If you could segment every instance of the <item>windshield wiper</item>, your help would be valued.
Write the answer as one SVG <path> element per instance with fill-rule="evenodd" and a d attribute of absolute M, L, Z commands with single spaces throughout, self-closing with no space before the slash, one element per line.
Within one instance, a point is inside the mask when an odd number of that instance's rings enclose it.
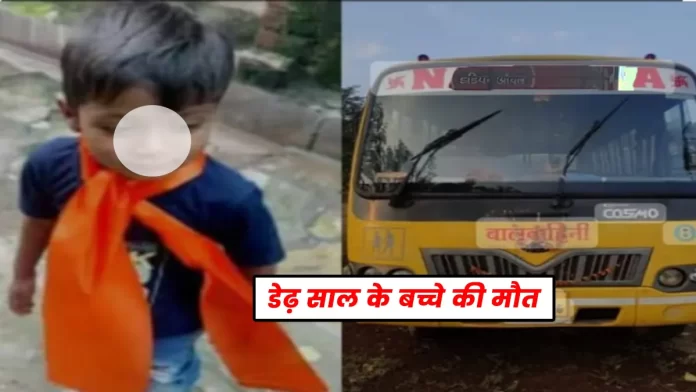
<path fill-rule="evenodd" d="M 428 161 L 441 149 L 460 138 L 466 133 L 479 126 L 501 113 L 502 109 L 494 112 L 476 120 L 458 129 L 450 129 L 443 135 L 426 144 L 422 150 L 410 158 L 411 165 L 407 173 L 398 184 L 396 189 L 390 200 L 390 206 L 400 208 L 406 207 L 408 198 L 404 197 L 410 180 L 413 176 L 420 161 L 428 153 Z"/>
<path fill-rule="evenodd" d="M 568 200 L 564 198 L 564 194 L 567 172 L 577 156 L 587 143 L 608 120 L 628 101 L 629 97 L 625 98 L 600 120 L 596 120 L 589 129 L 583 136 L 570 150 L 566 155 L 565 162 L 560 175 L 555 199 L 552 204 L 552 208 L 570 208 L 573 204 L 572 200 Z"/>

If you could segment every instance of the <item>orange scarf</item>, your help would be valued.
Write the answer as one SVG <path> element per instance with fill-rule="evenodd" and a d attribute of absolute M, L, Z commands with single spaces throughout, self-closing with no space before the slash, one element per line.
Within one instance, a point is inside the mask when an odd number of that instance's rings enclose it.
<path fill-rule="evenodd" d="M 200 304 L 203 323 L 213 345 L 230 372 L 245 387 L 272 389 L 293 392 L 324 392 L 328 388 L 301 356 L 292 342 L 277 323 L 254 322 L 252 314 L 252 287 L 219 245 L 188 227 L 145 199 L 171 190 L 197 177 L 202 171 L 207 159 L 204 154 L 169 175 L 150 181 L 130 181 L 115 173 L 102 169 L 81 142 L 80 149 L 82 185 L 71 198 L 60 215 L 49 245 L 46 287 L 43 310 L 46 355 L 49 379 L 58 384 L 84 392 L 143 392 L 148 389 L 153 351 L 153 341 L 150 310 L 124 242 L 124 233 L 133 217 L 159 235 L 164 245 L 186 265 L 204 272 L 204 281 Z"/>

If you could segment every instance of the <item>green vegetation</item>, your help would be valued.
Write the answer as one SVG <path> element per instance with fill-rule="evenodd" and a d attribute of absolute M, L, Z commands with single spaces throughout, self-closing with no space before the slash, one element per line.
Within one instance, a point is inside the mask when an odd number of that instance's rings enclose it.
<path fill-rule="evenodd" d="M 184 3 L 204 20 L 213 24 L 228 36 L 234 37 L 235 43 L 239 48 L 245 48 L 253 45 L 259 26 L 259 21 L 257 15 L 241 10 L 224 7 L 215 4 L 211 2 L 201 2 L 189 1 Z"/>
<path fill-rule="evenodd" d="M 354 150 L 360 120 L 364 103 L 364 98 L 357 93 L 358 86 L 350 86 L 352 87 L 342 88 L 342 98 L 341 102 L 342 106 L 342 168 L 342 185 L 341 189 L 342 203 L 342 233 L 346 233 L 347 210 L 346 207 L 352 160 L 353 148 Z M 348 265 L 348 260 L 344 251 L 342 261 L 342 266 Z M 346 244 L 346 235 L 342 235 L 342 245 L 345 250 Z"/>
<path fill-rule="evenodd" d="M 87 2 L 82 2 L 68 1 L 64 2 L 32 1 L 8 1 L 1 4 L 17 14 L 32 17 L 45 18 L 57 23 L 66 24 L 70 24 L 77 21 L 82 13 L 94 4 Z"/>
<path fill-rule="evenodd" d="M 358 131 L 358 127 L 365 99 L 357 94 L 357 86 L 352 86 L 342 89 L 342 144 L 343 148 L 342 165 L 342 178 L 343 182 L 342 191 L 344 202 L 347 195 L 348 184 L 350 176 L 352 161 L 352 156 Z"/>
<path fill-rule="evenodd" d="M 375 178 L 376 173 L 382 172 L 403 170 L 405 164 L 410 161 L 414 154 L 402 141 L 388 143 L 386 132 L 387 125 L 382 107 L 377 101 L 370 109 L 370 117 L 367 121 L 366 126 L 369 131 L 369 136 L 363 138 L 361 147 L 362 151 L 361 173 L 370 178 Z M 357 86 L 342 88 L 342 138 L 343 154 L 342 158 L 343 200 L 346 201 L 354 150 L 358 135 L 359 126 L 361 122 L 365 101 L 363 97 L 359 95 Z M 436 165 L 431 161 L 426 161 L 420 167 L 418 181 L 431 181 Z"/>
<path fill-rule="evenodd" d="M 339 89 L 341 77 L 341 45 L 341 23 L 340 2 L 328 1 L 314 1 L 310 2 L 298 1 L 291 1 L 291 9 L 288 20 L 286 34 L 278 52 L 292 60 L 288 77 L 292 80 L 310 80 L 326 88 Z"/>
<path fill-rule="evenodd" d="M 7 2 L 2 4 L 16 14 L 32 17 L 50 17 L 50 15 L 56 11 L 54 5 L 50 3 L 44 2 Z"/>
<path fill-rule="evenodd" d="M 289 60 L 289 65 L 286 70 L 253 64 L 238 75 L 244 82 L 291 96 L 299 95 L 311 101 L 325 101 L 326 90 L 336 91 L 340 88 L 341 72 L 340 2 L 323 0 L 309 2 L 292 0 L 285 31 L 275 52 Z M 252 48 L 259 28 L 259 17 L 251 12 L 218 6 L 211 2 L 199 2 L 189 1 L 184 3 L 200 15 L 205 20 L 215 25 L 228 36 L 234 36 L 237 47 L 241 49 Z M 82 15 L 100 3 L 87 1 L 10 1 L 1 2 L 0 7 L 7 7 L 17 14 L 32 17 L 45 18 L 54 22 L 69 25 L 77 25 Z"/>

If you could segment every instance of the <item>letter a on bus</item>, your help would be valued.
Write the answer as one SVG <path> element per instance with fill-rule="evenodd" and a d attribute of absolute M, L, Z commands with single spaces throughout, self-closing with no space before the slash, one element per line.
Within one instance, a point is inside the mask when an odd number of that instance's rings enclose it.
<path fill-rule="evenodd" d="M 657 68 L 652 68 L 641 67 L 637 71 L 633 86 L 635 88 L 644 88 L 665 89 L 665 85 Z"/>

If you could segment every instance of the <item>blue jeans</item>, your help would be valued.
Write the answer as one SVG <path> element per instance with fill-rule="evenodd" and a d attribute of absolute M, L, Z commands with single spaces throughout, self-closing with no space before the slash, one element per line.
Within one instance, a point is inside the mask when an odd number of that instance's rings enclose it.
<path fill-rule="evenodd" d="M 201 362 L 195 350 L 195 345 L 202 332 L 197 332 L 191 334 L 166 338 L 156 339 L 154 345 L 154 354 L 153 363 L 151 371 L 151 383 L 148 392 L 191 392 L 200 376 L 201 370 Z"/>

